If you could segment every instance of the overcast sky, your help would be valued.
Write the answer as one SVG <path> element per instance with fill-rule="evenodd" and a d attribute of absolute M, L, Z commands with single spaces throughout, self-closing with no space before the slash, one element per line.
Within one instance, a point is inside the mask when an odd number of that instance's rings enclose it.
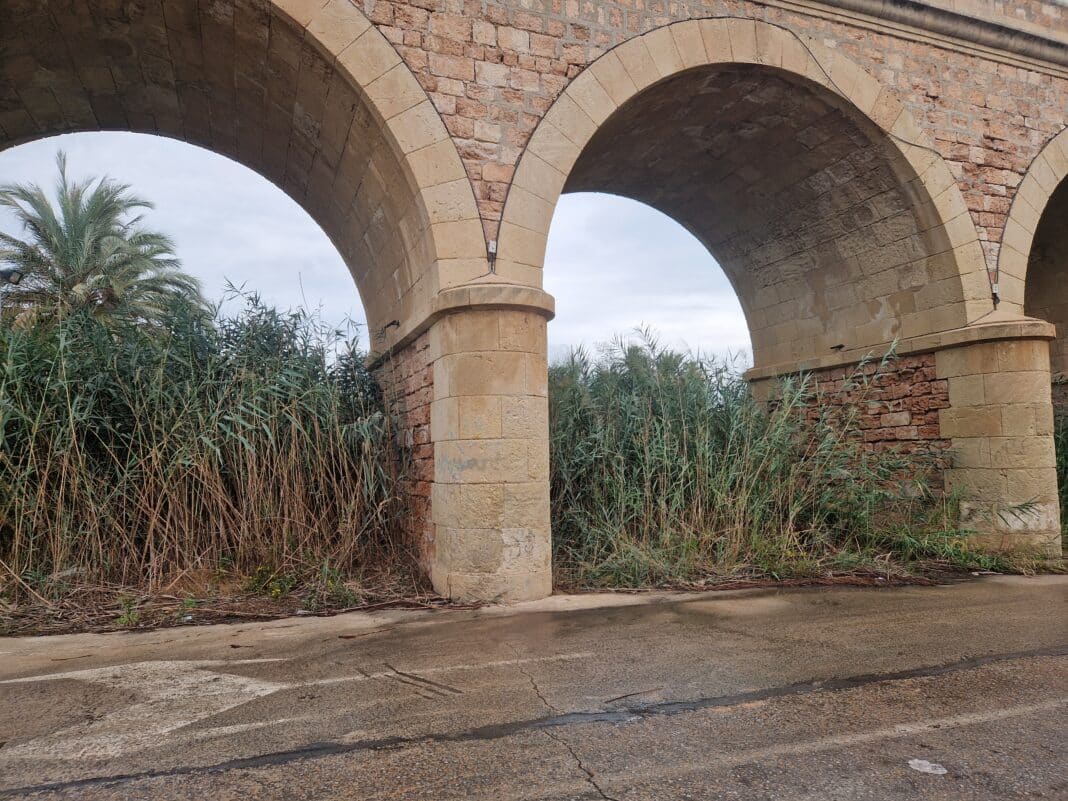
<path fill-rule="evenodd" d="M 312 219 L 280 190 L 250 170 L 226 158 L 180 142 L 152 136 L 123 133 L 83 133 L 42 140 L 0 152 L 0 183 L 27 181 L 54 185 L 56 149 L 65 149 L 73 176 L 106 175 L 128 184 L 157 206 L 148 216 L 148 225 L 173 237 L 185 268 L 202 280 L 209 299 L 222 297 L 227 281 L 258 292 L 269 302 L 284 308 L 302 305 L 320 309 L 325 320 L 337 324 L 348 317 L 363 322 L 363 312 L 353 281 L 333 245 Z M 556 297 L 557 317 L 549 326 L 550 346 L 554 358 L 579 343 L 593 347 L 643 324 L 655 329 L 663 342 L 679 347 L 717 353 L 749 351 L 748 333 L 737 299 L 722 271 L 704 248 L 671 219 L 642 204 L 608 195 L 581 194 L 563 196 L 554 215 L 546 262 L 545 289 Z M 0 213 L 0 230 L 20 234 L 13 219 Z"/>

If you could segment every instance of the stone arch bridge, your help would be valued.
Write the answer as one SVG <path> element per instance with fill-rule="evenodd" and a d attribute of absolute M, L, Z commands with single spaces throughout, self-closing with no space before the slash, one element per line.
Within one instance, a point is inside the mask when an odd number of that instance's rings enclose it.
<path fill-rule="evenodd" d="M 268 177 L 301 204 L 331 237 L 351 269 L 367 312 L 380 372 L 395 390 L 417 461 L 411 523 L 436 588 L 451 597 L 525 599 L 551 592 L 545 334 L 554 301 L 541 288 L 546 235 L 562 191 L 605 191 L 644 201 L 675 218 L 707 245 L 734 283 L 751 329 L 757 387 L 799 369 L 832 380 L 851 364 L 898 341 L 894 405 L 877 414 L 866 436 L 950 455 L 943 483 L 965 495 L 964 514 L 990 547 L 1061 551 L 1052 429 L 1051 372 L 1068 371 L 1063 323 L 1068 319 L 1068 7 L 1043 0 L 81 0 L 0 0 L 0 149 L 60 132 L 117 129 L 172 136 L 231 157 Z M 1004 512 L 1026 500 L 1034 511 L 1023 517 Z"/>

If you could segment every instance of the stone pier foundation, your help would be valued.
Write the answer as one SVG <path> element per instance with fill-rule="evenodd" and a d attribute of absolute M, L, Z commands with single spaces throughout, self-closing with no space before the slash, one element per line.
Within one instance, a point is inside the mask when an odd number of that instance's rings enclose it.
<path fill-rule="evenodd" d="M 1027 552 L 1050 557 L 1060 557 L 1061 539 L 1050 379 L 1049 342 L 1046 338 L 1025 338 L 963 345 L 939 351 L 936 355 L 937 376 L 948 381 L 950 407 L 940 412 L 941 434 L 951 440 L 953 464 L 946 472 L 946 489 L 961 494 L 961 525 L 978 533 L 980 543 L 989 550 Z"/>

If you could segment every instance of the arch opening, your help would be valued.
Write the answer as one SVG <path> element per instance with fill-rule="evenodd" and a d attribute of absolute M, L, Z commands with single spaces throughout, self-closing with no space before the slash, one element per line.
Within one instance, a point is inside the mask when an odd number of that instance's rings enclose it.
<path fill-rule="evenodd" d="M 226 316 L 239 313 L 253 294 L 268 306 L 282 310 L 303 309 L 325 326 L 357 335 L 364 349 L 368 345 L 363 306 L 341 254 L 322 230 L 300 205 L 263 177 L 230 158 L 178 140 L 153 135 L 110 131 L 66 134 L 35 140 L 0 152 L 0 175 L 3 183 L 38 184 L 50 195 L 56 174 L 56 154 L 65 153 L 69 177 L 78 181 L 103 178 L 129 185 L 133 193 L 154 204 L 144 223 L 172 238 L 183 270 L 199 280 L 204 298 Z M 0 230 L 19 236 L 21 225 L 10 212 L 0 211 Z M 188 181 L 188 175 L 202 176 L 195 184 Z"/>
<path fill-rule="evenodd" d="M 429 486 L 435 479 L 435 448 L 430 435 L 430 405 L 436 396 L 430 330 L 440 316 L 439 289 L 486 272 L 485 241 L 471 185 L 455 146 L 422 86 L 388 40 L 350 0 L 217 0 L 148 0 L 136 3 L 73 2 L 44 4 L 27 0 L 0 0 L 0 150 L 56 134 L 108 130 L 154 134 L 187 142 L 228 157 L 264 176 L 298 203 L 331 240 L 352 274 L 366 314 L 371 357 L 388 399 L 401 418 L 398 435 L 412 451 L 412 462 L 403 491 L 410 509 L 404 525 L 425 562 L 433 555 Z"/>
<path fill-rule="evenodd" d="M 706 247 L 672 218 L 643 203 L 615 195 L 592 193 L 574 193 L 563 196 L 554 214 L 547 245 L 545 287 L 555 300 L 556 314 L 548 331 L 550 363 L 562 360 L 577 346 L 594 353 L 622 338 L 627 341 L 642 339 L 638 331 L 648 331 L 661 346 L 682 352 L 722 358 L 741 369 L 751 366 L 748 330 L 734 290 Z M 610 301 L 606 302 L 605 282 L 609 284 Z"/>
<path fill-rule="evenodd" d="M 674 218 L 708 248 L 730 278 L 748 320 L 756 368 L 784 365 L 884 343 L 924 331 L 935 308 L 945 313 L 944 329 L 966 324 L 966 310 L 955 258 L 939 219 L 909 166 L 877 127 L 824 87 L 782 70 L 746 64 L 708 66 L 682 71 L 635 95 L 610 115 L 585 144 L 566 179 L 562 192 L 608 192 L 643 202 Z"/>
<path fill-rule="evenodd" d="M 1054 416 L 1053 432 L 1061 515 L 1061 521 L 1065 520 L 1068 512 L 1068 401 L 1068 260 L 1068 179 L 1063 179 L 1050 196 L 1048 202 L 1039 219 L 1028 258 L 1024 299 L 1024 314 L 1053 323 L 1057 337 L 1049 343 L 1050 370 L 1052 381 L 1052 401 Z M 1066 533 L 1062 527 L 1062 541 Z"/>
<path fill-rule="evenodd" d="M 903 358 L 887 363 L 857 421 L 866 450 L 898 449 L 933 467 L 931 488 L 962 489 L 985 543 L 996 549 L 1048 545 L 1056 513 L 1047 476 L 1047 434 L 1003 429 L 996 398 L 1018 395 L 1017 376 L 998 375 L 1000 361 L 1019 338 L 1043 353 L 1046 326 L 995 314 L 989 267 L 972 215 L 952 173 L 927 135 L 895 95 L 840 52 L 770 23 L 726 17 L 674 23 L 629 40 L 597 59 L 565 89 L 535 130 L 516 170 L 501 222 L 498 272 L 522 283 L 541 285 L 549 224 L 562 193 L 604 191 L 648 204 L 678 221 L 706 246 L 728 275 L 747 318 L 755 365 L 747 374 L 757 398 L 769 397 L 778 377 L 806 370 L 835 388 L 845 386 L 851 366 L 896 347 Z M 1007 463 L 1020 472 L 1038 465 L 1042 505 L 1036 517 L 1016 529 L 998 522 L 997 508 L 1019 503 L 1020 487 L 1002 484 Z M 1028 452 L 1019 458 L 987 457 L 994 445 Z M 1044 367 L 1035 366 L 1026 379 L 1042 379 Z"/>
<path fill-rule="evenodd" d="M 412 171 L 382 117 L 424 101 L 400 80 L 399 58 L 383 39 L 376 64 L 363 52 L 359 60 L 340 58 L 364 37 L 380 36 L 351 4 L 327 3 L 323 35 L 307 30 L 318 22 L 290 15 L 281 3 L 155 1 L 135 4 L 71 3 L 59 9 L 52 4 L 6 0 L 0 6 L 0 150 L 55 134 L 82 131 L 119 130 L 168 136 L 225 155 L 263 175 L 301 205 L 328 235 L 349 267 L 365 306 L 372 335 L 392 320 L 405 318 L 435 257 L 428 213 Z M 355 68 L 373 80 L 381 75 L 394 82 L 394 109 L 370 102 Z"/>

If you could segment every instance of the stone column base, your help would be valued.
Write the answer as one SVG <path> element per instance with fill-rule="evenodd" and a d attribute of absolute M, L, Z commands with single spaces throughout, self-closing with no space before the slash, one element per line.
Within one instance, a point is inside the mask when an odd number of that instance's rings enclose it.
<path fill-rule="evenodd" d="M 434 400 L 431 407 L 431 435 L 434 445 L 434 481 L 432 491 L 433 541 L 430 556 L 430 574 L 435 589 L 444 596 L 460 600 L 513 602 L 544 597 L 552 593 L 550 530 L 546 318 L 552 310 L 508 304 L 508 290 L 487 295 L 485 304 L 448 310 L 429 329 L 434 366 Z"/>
<path fill-rule="evenodd" d="M 944 349 L 936 353 L 937 376 L 948 381 L 950 407 L 940 412 L 941 435 L 951 439 L 952 465 L 946 472 L 946 489 L 961 496 L 961 526 L 975 532 L 980 544 L 987 550 L 1050 558 L 1061 557 L 1061 536 L 1058 487 L 1054 446 L 1048 338 L 1038 337 L 974 343 Z"/>

